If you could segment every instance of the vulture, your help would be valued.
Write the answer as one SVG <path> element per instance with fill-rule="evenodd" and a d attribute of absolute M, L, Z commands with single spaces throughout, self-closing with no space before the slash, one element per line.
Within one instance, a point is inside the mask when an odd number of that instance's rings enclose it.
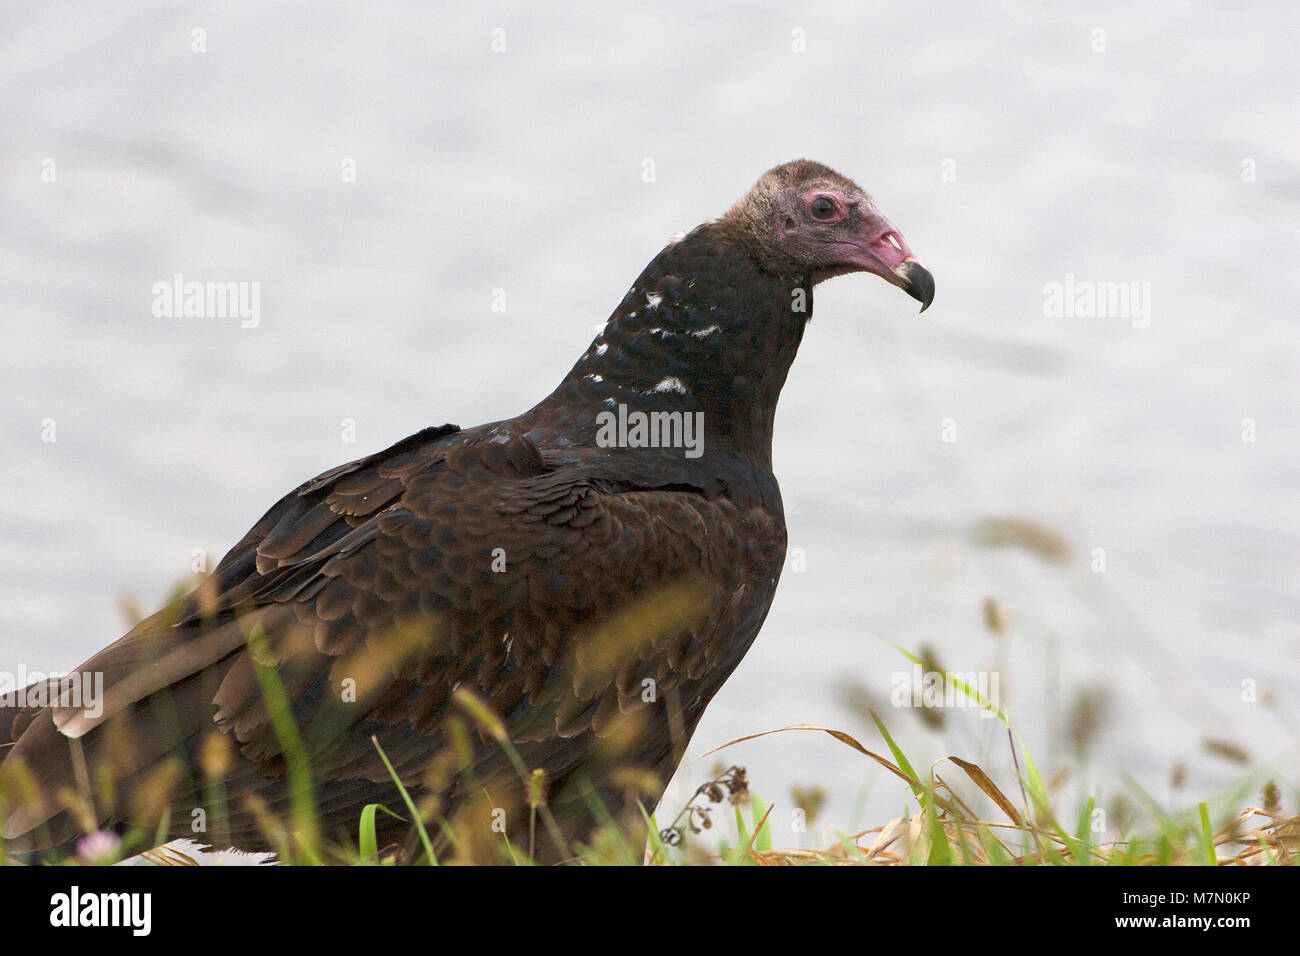
<path fill-rule="evenodd" d="M 468 428 L 431 426 L 379 452 L 333 468 L 301 485 L 274 504 L 193 591 L 146 619 L 64 679 L 10 691 L 0 701 L 0 833 L 5 853 L 42 861 L 64 855 L 91 829 L 195 840 L 250 850 L 273 849 L 306 790 L 320 842 L 355 846 L 363 807 L 377 803 L 376 836 L 404 861 L 424 859 L 422 823 L 434 857 L 467 862 L 507 862 L 521 851 L 546 864 L 570 860 L 614 822 L 641 836 L 705 709 L 754 642 L 774 598 L 788 543 L 782 501 L 771 464 L 776 404 L 810 317 L 815 284 L 846 273 L 872 272 L 929 307 L 935 282 L 867 193 L 825 165 L 800 159 L 771 169 L 728 212 L 672 239 L 641 272 L 596 337 L 552 393 L 515 418 Z M 70 677 L 101 692 L 73 700 Z"/>

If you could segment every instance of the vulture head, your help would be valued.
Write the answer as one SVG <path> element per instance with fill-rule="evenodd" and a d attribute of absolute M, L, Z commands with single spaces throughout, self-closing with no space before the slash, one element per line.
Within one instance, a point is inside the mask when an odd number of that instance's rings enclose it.
<path fill-rule="evenodd" d="M 935 285 L 932 275 L 918 262 L 903 237 L 859 186 L 826 166 L 807 160 L 798 160 L 769 169 L 743 198 L 723 218 L 739 231 L 762 266 L 775 272 L 804 274 L 814 283 L 834 276 L 863 271 L 878 275 L 921 302 L 923 312 L 933 301 Z"/>

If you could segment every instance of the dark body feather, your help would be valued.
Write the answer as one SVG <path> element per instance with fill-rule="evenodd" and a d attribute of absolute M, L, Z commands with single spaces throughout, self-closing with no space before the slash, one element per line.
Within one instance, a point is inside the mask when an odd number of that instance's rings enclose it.
<path fill-rule="evenodd" d="M 770 456 L 775 405 L 812 309 L 812 269 L 756 250 L 753 229 L 728 214 L 671 243 L 644 270 L 585 354 L 551 395 L 518 418 L 469 429 L 435 427 L 307 482 L 272 506 L 193 594 L 142 623 L 78 670 L 104 674 L 105 702 L 98 717 L 70 707 L 0 707 L 0 770 L 22 767 L 41 798 L 17 802 L 11 773 L 3 829 L 12 851 L 66 848 L 87 822 L 66 807 L 83 760 L 89 780 L 113 779 L 112 799 L 94 805 L 100 826 L 154 825 L 158 807 L 140 795 L 165 788 L 172 837 L 193 837 L 192 810 L 206 807 L 203 741 L 215 733 L 229 741 L 226 837 L 242 849 L 268 846 L 249 794 L 280 815 L 291 806 L 286 761 L 254 665 L 272 666 L 288 696 L 309 763 L 322 828 L 331 836 L 354 838 L 361 807 L 376 801 L 400 810 L 402 801 L 370 738 L 378 739 L 403 782 L 432 814 L 445 816 L 469 835 L 456 850 L 466 860 L 500 859 L 500 835 L 487 823 L 491 809 L 503 809 L 511 839 L 527 847 L 529 818 L 520 777 L 498 742 L 476 730 L 448 770 L 455 690 L 471 690 L 499 715 L 527 770 L 545 770 L 546 798 L 566 845 L 591 837 L 593 795 L 616 817 L 657 802 L 706 706 L 749 649 L 771 605 L 785 555 L 787 530 Z M 702 454 L 688 458 L 681 447 L 601 447 L 598 414 L 623 411 L 703 413 Z M 538 859 L 561 860 L 565 847 L 540 825 L 536 831 Z M 381 838 L 409 841 L 409 826 L 380 814 Z"/>

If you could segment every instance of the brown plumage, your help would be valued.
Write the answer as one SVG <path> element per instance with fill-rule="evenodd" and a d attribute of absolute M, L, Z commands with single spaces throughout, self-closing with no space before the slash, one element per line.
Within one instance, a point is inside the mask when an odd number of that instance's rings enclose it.
<path fill-rule="evenodd" d="M 593 796 L 616 817 L 657 802 L 707 704 L 747 651 L 770 608 L 785 555 L 786 533 L 779 490 L 771 469 L 772 424 L 777 400 L 811 312 L 814 283 L 848 271 L 874 271 L 929 305 L 934 283 L 859 188 L 822 165 L 802 160 L 772 169 L 731 211 L 668 245 L 641 274 L 590 347 L 551 395 L 518 418 L 467 429 L 436 427 L 308 481 L 274 505 L 194 593 L 143 622 L 78 670 L 104 674 L 103 713 L 54 706 L 0 706 L 4 835 L 12 850 L 64 849 L 91 821 L 103 826 L 155 825 L 163 805 L 170 807 L 170 835 L 206 838 L 191 828 L 194 808 L 209 810 L 203 769 L 226 742 L 226 834 L 235 847 L 266 847 L 252 794 L 277 814 L 290 808 L 286 763 L 254 663 L 272 667 L 286 691 L 310 765 L 321 826 L 327 835 L 354 839 L 361 807 L 376 801 L 400 809 L 400 798 L 370 739 L 376 737 L 423 809 L 465 835 L 455 851 L 466 860 L 498 859 L 502 836 L 489 825 L 491 810 L 503 810 L 508 835 L 526 848 L 529 816 L 519 773 L 498 742 L 475 729 L 469 754 L 453 755 L 449 718 L 468 719 L 452 695 L 463 687 L 498 714 L 527 770 L 545 770 L 545 798 L 560 833 L 537 827 L 537 857 L 554 861 L 593 832 Z M 702 444 L 693 449 L 679 429 L 677 447 L 641 447 L 630 431 L 611 447 L 610 417 L 662 414 L 661 423 L 702 422 Z M 68 797 L 105 778 L 115 782 L 80 813 Z M 384 838 L 404 839 L 410 826 L 380 815 Z"/>

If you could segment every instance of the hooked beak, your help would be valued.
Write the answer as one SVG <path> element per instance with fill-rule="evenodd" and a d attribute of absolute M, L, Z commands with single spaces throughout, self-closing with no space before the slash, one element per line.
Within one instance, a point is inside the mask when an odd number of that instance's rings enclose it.
<path fill-rule="evenodd" d="M 925 311 L 932 303 L 935 292 L 935 284 L 932 274 L 914 258 L 905 261 L 895 272 L 900 280 L 900 287 L 915 299 L 921 303 L 921 312 Z"/>
<path fill-rule="evenodd" d="M 899 287 L 921 303 L 923 312 L 931 305 L 936 290 L 933 276 L 916 258 L 899 232 L 881 214 L 869 209 L 863 216 L 861 238 L 845 243 L 838 244 L 837 251 L 852 267 L 872 273 Z"/>

